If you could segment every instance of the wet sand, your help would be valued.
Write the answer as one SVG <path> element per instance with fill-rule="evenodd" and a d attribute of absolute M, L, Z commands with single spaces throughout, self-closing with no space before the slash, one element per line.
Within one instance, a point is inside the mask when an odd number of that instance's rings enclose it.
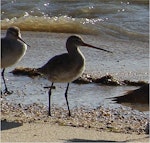
<path fill-rule="evenodd" d="M 47 117 L 47 106 L 42 104 L 44 96 L 47 96 L 47 91 L 43 91 L 43 87 L 51 83 L 44 79 L 32 79 L 28 77 L 17 77 L 8 72 L 18 66 L 27 67 L 39 67 L 48 61 L 54 55 L 66 52 L 65 46 L 65 41 L 70 34 L 43 33 L 33 32 L 23 32 L 22 36 L 25 41 L 31 46 L 28 50 L 24 58 L 18 64 L 7 70 L 6 75 L 9 80 L 7 81 L 9 88 L 14 90 L 14 94 L 7 97 L 3 96 L 1 104 L 2 106 L 1 119 L 10 126 L 6 129 L 2 130 L 2 141 L 44 141 L 75 141 L 77 140 L 82 141 L 86 140 L 93 141 L 142 141 L 148 141 L 147 135 L 145 135 L 145 128 L 148 121 L 148 114 L 131 109 L 127 107 L 119 106 L 111 109 L 111 105 L 109 108 L 101 107 L 95 108 L 90 110 L 85 107 L 72 108 L 73 117 L 67 117 L 67 110 L 53 105 L 53 117 Z M 85 41 L 96 46 L 103 45 L 107 46 L 108 50 L 115 51 L 115 53 L 111 55 L 91 50 L 90 51 L 85 48 L 81 49 L 86 59 L 86 72 L 95 75 L 102 75 L 111 74 L 121 80 L 129 79 L 130 80 L 137 80 L 148 81 L 148 42 L 140 42 L 111 39 L 111 40 L 96 36 L 82 35 Z M 114 96 L 114 95 L 108 86 L 104 87 L 92 85 L 91 89 L 99 90 L 103 88 L 106 89 L 102 93 L 105 97 L 105 92 L 109 93 L 109 97 Z M 15 128 L 11 128 L 11 124 L 8 122 L 17 122 L 19 126 Z M 82 86 L 78 92 L 80 92 L 76 94 L 81 95 L 85 92 L 81 92 L 86 86 Z M 77 92 L 77 89 L 71 89 L 71 95 Z M 41 104 L 35 104 L 35 98 L 39 99 Z M 58 87 L 55 91 L 63 92 L 58 89 L 63 87 Z M 120 96 L 119 89 L 116 93 Z M 106 100 L 106 102 L 102 100 L 105 104 L 109 104 Z M 30 98 L 32 99 L 32 103 L 30 103 Z M 93 99 L 96 100 L 97 96 Z M 123 89 L 128 87 L 122 87 Z M 77 101 L 81 101 L 78 98 Z M 59 100 L 64 97 L 62 96 Z M 75 134 L 70 134 L 72 132 Z M 76 88 L 80 86 L 75 87 Z"/>

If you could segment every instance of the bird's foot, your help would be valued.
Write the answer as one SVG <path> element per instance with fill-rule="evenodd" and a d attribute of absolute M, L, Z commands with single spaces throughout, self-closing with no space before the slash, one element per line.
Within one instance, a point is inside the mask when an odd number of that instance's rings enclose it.
<path fill-rule="evenodd" d="M 68 116 L 71 117 L 71 113 L 69 111 Z"/>
<path fill-rule="evenodd" d="M 56 89 L 56 87 L 54 86 L 46 86 L 43 88 L 50 88 L 48 89 L 52 88 L 50 89 Z"/>
<path fill-rule="evenodd" d="M 9 95 L 13 93 L 13 91 L 8 91 L 7 87 L 4 91 L 3 93 L 1 90 L 1 95 Z"/>
<path fill-rule="evenodd" d="M 52 117 L 51 113 L 48 113 L 48 116 L 51 117 Z"/>

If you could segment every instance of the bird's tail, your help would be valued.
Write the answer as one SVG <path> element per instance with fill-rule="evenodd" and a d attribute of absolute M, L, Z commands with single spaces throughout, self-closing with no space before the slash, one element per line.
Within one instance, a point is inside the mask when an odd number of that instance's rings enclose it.
<path fill-rule="evenodd" d="M 41 68 L 37 68 L 36 71 L 41 74 L 45 74 L 46 71 L 45 71 L 43 67 L 39 67 Z"/>

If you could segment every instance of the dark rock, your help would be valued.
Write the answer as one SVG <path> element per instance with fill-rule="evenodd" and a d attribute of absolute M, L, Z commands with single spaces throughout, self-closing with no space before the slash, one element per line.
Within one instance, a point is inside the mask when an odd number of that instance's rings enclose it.
<path fill-rule="evenodd" d="M 16 68 L 12 71 L 10 72 L 13 73 L 14 75 L 18 75 L 21 76 L 19 75 L 32 77 L 38 76 L 41 76 L 41 74 L 37 72 L 38 71 L 34 68 L 28 68 L 18 67 L 20 68 Z"/>
<path fill-rule="evenodd" d="M 107 85 L 116 86 L 117 85 L 121 85 L 121 83 L 117 80 L 112 77 L 114 76 L 109 75 L 105 75 L 107 76 L 104 76 L 100 78 L 95 79 L 94 81 L 95 83 L 99 83 Z"/>

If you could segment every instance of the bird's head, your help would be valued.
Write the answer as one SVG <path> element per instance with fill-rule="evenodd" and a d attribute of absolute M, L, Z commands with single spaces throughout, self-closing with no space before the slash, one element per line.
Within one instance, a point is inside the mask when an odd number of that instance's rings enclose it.
<path fill-rule="evenodd" d="M 79 46 L 84 46 L 96 49 L 111 53 L 113 52 L 100 48 L 96 47 L 92 45 L 85 43 L 81 37 L 76 35 L 72 35 L 74 36 L 70 36 L 67 40 L 66 45 L 68 51 L 71 51 L 72 46 L 73 47 L 77 48 Z"/>
<path fill-rule="evenodd" d="M 10 27 L 7 29 L 7 31 L 6 36 L 13 39 L 18 39 L 24 43 L 30 47 L 28 44 L 26 44 L 26 43 L 21 37 L 20 29 L 18 27 L 14 26 Z"/>

